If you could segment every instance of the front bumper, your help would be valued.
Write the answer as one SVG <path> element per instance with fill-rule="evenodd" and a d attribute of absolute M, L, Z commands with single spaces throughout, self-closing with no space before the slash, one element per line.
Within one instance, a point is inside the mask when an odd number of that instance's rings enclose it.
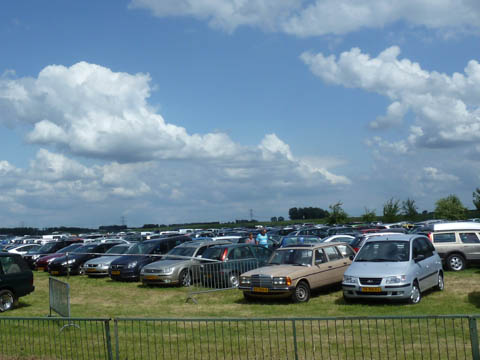
<path fill-rule="evenodd" d="M 108 270 L 108 274 L 112 280 L 138 280 L 139 278 L 139 271 L 133 268 L 129 269 L 130 268 L 125 268 L 121 269 L 117 269 L 119 270 L 114 269 L 110 269 Z"/>
<path fill-rule="evenodd" d="M 370 299 L 407 299 L 410 297 L 412 289 L 412 284 L 403 284 L 371 286 L 363 286 L 351 284 L 346 284 L 342 283 L 342 288 L 344 297 L 348 298 L 363 299 L 367 298 Z"/>
<path fill-rule="evenodd" d="M 270 287 L 254 287 L 241 285 L 237 288 L 245 293 L 252 296 L 265 297 L 279 297 L 288 296 L 294 293 L 295 289 L 295 286 Z"/>
<path fill-rule="evenodd" d="M 177 275 L 173 274 L 168 275 L 162 274 L 151 274 L 153 273 L 147 274 L 148 273 L 144 274 L 140 274 L 140 279 L 142 283 L 153 284 L 178 284 L 179 280 Z"/>

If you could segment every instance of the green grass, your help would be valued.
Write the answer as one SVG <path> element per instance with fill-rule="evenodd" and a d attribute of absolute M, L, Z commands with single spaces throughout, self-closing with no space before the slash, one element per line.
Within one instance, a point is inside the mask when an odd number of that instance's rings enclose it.
<path fill-rule="evenodd" d="M 380 302 L 366 302 L 346 304 L 339 288 L 323 289 L 312 294 L 310 301 L 304 304 L 294 304 L 288 300 L 260 301 L 249 303 L 244 300 L 241 292 L 237 290 L 229 290 L 199 295 L 195 297 L 198 303 L 186 302 L 189 289 L 173 287 L 146 287 L 136 282 L 117 282 L 104 277 L 98 279 L 82 276 L 60 277 L 70 284 L 71 304 L 71 317 L 104 317 L 111 318 L 120 317 L 143 318 L 233 318 L 326 317 L 361 316 L 417 315 L 480 314 L 480 268 L 470 268 L 459 273 L 445 272 L 445 292 L 432 291 L 425 293 L 421 303 L 413 306 L 402 303 Z M 49 314 L 48 274 L 35 272 L 35 292 L 20 299 L 19 307 L 1 316 L 30 317 L 45 316 Z"/>

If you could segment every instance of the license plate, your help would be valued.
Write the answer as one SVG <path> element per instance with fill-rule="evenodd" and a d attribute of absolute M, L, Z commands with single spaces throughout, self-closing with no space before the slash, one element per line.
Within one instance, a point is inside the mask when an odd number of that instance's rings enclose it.
<path fill-rule="evenodd" d="M 112 270 L 111 273 L 113 275 L 120 275 L 120 271 L 118 270 Z"/>
<path fill-rule="evenodd" d="M 54 275 L 58 275 L 59 273 L 59 271 L 51 271 L 51 274 Z"/>
<path fill-rule="evenodd" d="M 381 287 L 362 287 L 361 291 L 364 292 L 369 292 L 373 293 L 380 292 L 382 291 Z"/>
<path fill-rule="evenodd" d="M 148 275 L 144 276 L 144 279 L 149 280 L 157 280 L 158 278 L 158 276 L 154 275 Z"/>
<path fill-rule="evenodd" d="M 96 272 L 98 271 L 94 268 L 88 268 L 87 267 L 86 272 Z"/>
<path fill-rule="evenodd" d="M 268 293 L 269 291 L 269 289 L 268 288 L 258 287 L 254 287 L 253 290 L 253 292 L 255 292 Z"/>
<path fill-rule="evenodd" d="M 44 267 L 37 267 L 37 271 L 44 271 Z"/>

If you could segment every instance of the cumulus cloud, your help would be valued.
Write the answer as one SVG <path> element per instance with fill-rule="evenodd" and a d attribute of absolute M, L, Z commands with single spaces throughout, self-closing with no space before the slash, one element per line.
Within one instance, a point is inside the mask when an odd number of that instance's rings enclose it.
<path fill-rule="evenodd" d="M 160 204 L 190 206 L 194 204 L 212 207 L 212 200 L 238 204 L 270 196 L 281 198 L 288 194 L 306 194 L 313 189 L 327 190 L 348 186 L 350 181 L 347 177 L 331 173 L 336 162 L 319 159 L 307 161 L 296 157 L 290 147 L 275 134 L 266 134 L 257 146 L 246 146 L 235 142 L 225 133 L 190 134 L 185 128 L 166 122 L 148 102 L 152 89 L 150 77 L 146 74 L 132 74 L 116 72 L 98 65 L 81 62 L 71 66 L 51 65 L 43 69 L 36 78 L 18 78 L 12 73 L 0 78 L 0 123 L 10 126 L 18 125 L 26 131 L 26 139 L 31 145 L 41 147 L 26 169 L 17 168 L 6 161 L 0 161 L 0 183 L 6 203 L 17 212 L 28 211 L 29 206 L 43 210 L 51 206 L 42 199 L 53 198 L 57 209 L 63 207 L 67 208 L 79 203 L 92 204 L 101 212 L 104 204 L 124 201 L 131 202 L 130 209 L 137 209 L 146 206 L 154 210 Z"/>
<path fill-rule="evenodd" d="M 400 1 L 374 0 L 361 2 L 353 0 L 232 0 L 131 0 L 130 8 L 141 8 L 149 10 L 156 16 L 160 17 L 175 16 L 185 16 L 207 21 L 209 25 L 230 32 L 241 26 L 252 26 L 271 31 L 280 31 L 299 36 L 312 36 L 330 34 L 344 34 L 364 28 L 381 28 L 396 22 L 403 21 L 413 26 L 422 26 L 433 29 L 471 29 L 478 30 L 480 22 L 480 6 L 476 0 L 444 0 L 440 1 L 422 0 L 406 0 Z"/>
<path fill-rule="evenodd" d="M 338 57 L 332 55 L 326 56 L 321 53 L 304 52 L 300 58 L 309 66 L 312 72 L 327 83 L 374 92 L 389 98 L 392 102 L 385 114 L 370 123 L 371 128 L 384 128 L 401 125 L 408 111 L 415 115 L 415 124 L 410 127 L 410 135 L 395 146 L 401 145 L 406 153 L 406 146 L 415 147 L 438 148 L 451 147 L 464 144 L 474 144 L 480 141 L 480 79 L 480 64 L 475 60 L 469 61 L 463 72 L 450 75 L 434 71 L 429 72 L 421 68 L 419 64 L 407 59 L 399 59 L 400 47 L 392 46 L 373 58 L 356 47 L 343 53 Z"/>

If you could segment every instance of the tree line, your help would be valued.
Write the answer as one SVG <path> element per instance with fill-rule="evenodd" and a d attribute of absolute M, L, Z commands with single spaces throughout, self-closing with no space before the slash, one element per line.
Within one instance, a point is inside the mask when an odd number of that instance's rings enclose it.
<path fill-rule="evenodd" d="M 415 200 L 408 198 L 402 201 L 392 197 L 383 204 L 382 215 L 377 216 L 375 209 L 364 208 L 364 212 L 360 217 L 362 222 L 371 223 L 380 219 L 385 223 L 391 223 L 403 220 L 410 221 L 416 221 L 430 214 L 426 211 L 420 213 Z M 437 200 L 435 204 L 434 217 L 439 219 L 454 220 L 463 220 L 472 215 L 480 216 L 480 188 L 476 188 L 472 195 L 472 201 L 477 211 L 472 212 L 465 207 L 457 196 L 452 194 L 444 198 Z M 299 208 L 295 207 L 289 209 L 289 216 L 291 220 L 325 219 L 328 224 L 339 224 L 346 223 L 350 217 L 343 209 L 343 204 L 340 200 L 339 202 L 329 205 L 329 211 L 316 207 Z"/>

